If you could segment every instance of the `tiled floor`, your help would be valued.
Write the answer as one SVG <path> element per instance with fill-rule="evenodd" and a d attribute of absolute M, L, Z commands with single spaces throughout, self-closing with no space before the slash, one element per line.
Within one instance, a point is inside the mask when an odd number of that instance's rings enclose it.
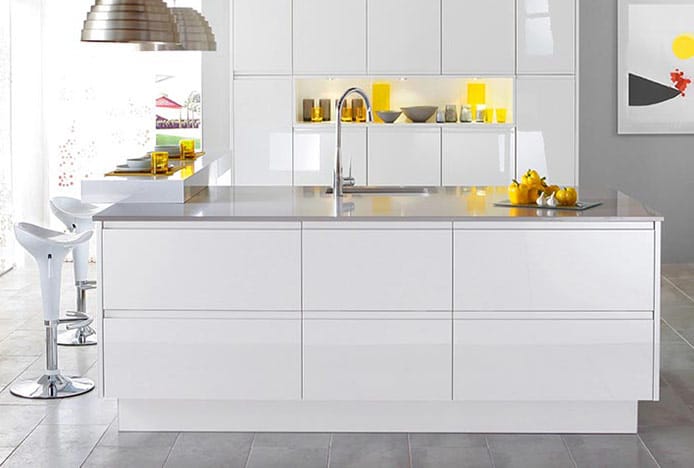
<path fill-rule="evenodd" d="M 43 367 L 43 332 L 36 272 L 31 268 L 12 272 L 0 278 L 0 460 L 8 467 L 123 467 L 134 468 L 159 467 L 272 467 L 293 468 L 332 467 L 384 468 L 395 467 L 534 467 L 694 467 L 694 265 L 664 266 L 662 297 L 662 362 L 661 401 L 640 404 L 639 435 L 497 435 L 361 434 L 117 433 L 115 422 L 116 410 L 115 401 L 98 399 L 95 392 L 68 400 L 44 402 L 14 398 L 8 389 L 15 379 L 38 375 Z M 89 376 L 95 380 L 96 351 L 92 348 L 59 348 L 60 364 L 66 371 Z M 71 267 L 64 268 L 63 310 L 70 308 L 74 301 Z"/>

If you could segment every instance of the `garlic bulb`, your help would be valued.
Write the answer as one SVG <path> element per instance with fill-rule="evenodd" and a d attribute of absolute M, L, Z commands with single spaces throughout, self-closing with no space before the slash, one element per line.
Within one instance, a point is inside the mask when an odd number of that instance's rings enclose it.
<path fill-rule="evenodd" d="M 540 193 L 538 198 L 536 200 L 536 204 L 541 207 L 544 206 L 545 206 L 547 199 L 544 194 L 545 193 Z"/>
<path fill-rule="evenodd" d="M 549 207 L 555 207 L 559 204 L 558 203 L 555 197 L 555 196 L 554 192 L 545 202 L 545 205 Z"/>

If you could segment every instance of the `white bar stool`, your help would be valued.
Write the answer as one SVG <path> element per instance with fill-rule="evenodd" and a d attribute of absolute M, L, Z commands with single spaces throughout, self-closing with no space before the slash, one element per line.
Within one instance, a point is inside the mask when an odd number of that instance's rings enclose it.
<path fill-rule="evenodd" d="M 91 391 L 94 387 L 94 382 L 86 378 L 63 376 L 58 367 L 57 334 L 59 315 L 62 265 L 68 252 L 76 246 L 86 245 L 92 235 L 91 231 L 78 234 L 67 234 L 50 230 L 28 223 L 18 223 L 14 229 L 17 240 L 35 259 L 39 268 L 44 318 L 44 324 L 46 331 L 46 369 L 43 376 L 35 380 L 20 381 L 11 387 L 10 392 L 16 396 L 34 399 L 55 399 L 79 395 Z"/>
<path fill-rule="evenodd" d="M 96 282 L 88 280 L 88 274 L 89 246 L 87 242 L 82 245 L 76 246 L 73 250 L 73 262 L 76 292 L 76 311 L 66 313 L 69 316 L 80 320 L 67 325 L 67 331 L 59 335 L 57 344 L 68 346 L 80 346 L 97 345 L 96 334 L 91 325 L 93 319 L 87 315 L 86 300 L 86 291 L 96 287 Z M 82 202 L 81 200 L 69 197 L 55 197 L 50 200 L 50 207 L 55 216 L 67 227 L 70 232 L 77 233 L 92 231 L 93 227 L 92 217 L 103 209 L 99 206 Z"/>

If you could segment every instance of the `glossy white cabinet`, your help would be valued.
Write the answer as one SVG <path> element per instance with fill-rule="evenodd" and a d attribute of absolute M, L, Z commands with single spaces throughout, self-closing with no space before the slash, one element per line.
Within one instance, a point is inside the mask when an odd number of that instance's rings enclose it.
<path fill-rule="evenodd" d="M 293 0 L 293 68 L 295 74 L 327 74 L 331 75 L 348 74 L 364 74 L 366 70 L 366 0 Z"/>
<path fill-rule="evenodd" d="M 574 77 L 519 77 L 517 81 L 517 177 L 532 167 L 547 176 L 548 180 L 557 185 L 576 185 L 577 164 L 576 137 L 577 133 L 576 122 L 576 82 Z"/>
<path fill-rule="evenodd" d="M 304 320 L 304 400 L 400 401 L 451 400 L 452 325 L 450 320 L 397 320 Z"/>
<path fill-rule="evenodd" d="M 257 228 L 221 229 L 116 229 L 103 231 L 104 254 L 102 261 L 104 287 L 103 292 L 104 310 L 297 310 L 301 308 L 300 291 L 301 287 L 300 264 L 301 234 L 296 223 L 286 223 L 274 228 L 270 225 L 261 230 Z M 296 226 L 286 230 L 284 226 Z"/>
<path fill-rule="evenodd" d="M 332 185 L 335 159 L 335 131 L 334 126 L 323 128 L 294 128 L 294 185 L 298 186 L 307 185 Z M 342 128 L 342 147 L 344 175 L 347 176 L 351 167 L 352 175 L 355 179 L 357 185 L 367 185 L 366 173 L 367 155 L 366 128 Z"/>
<path fill-rule="evenodd" d="M 509 401 L 623 401 L 648 400 L 653 399 L 653 320 L 454 320 L 454 400 Z"/>
<path fill-rule="evenodd" d="M 578 226 L 564 229 L 549 225 L 523 229 L 486 229 L 466 223 L 456 223 L 454 238 L 455 246 L 454 277 L 454 310 L 466 311 L 655 311 L 654 294 L 654 231 L 645 229 L 619 230 L 586 230 Z"/>
<path fill-rule="evenodd" d="M 437 186 L 441 184 L 441 131 L 437 128 L 416 128 L 416 123 L 399 128 L 389 127 L 380 128 L 376 126 L 369 128 L 368 139 L 368 180 L 370 185 L 382 185 Z"/>
<path fill-rule="evenodd" d="M 104 390 L 107 397 L 143 399 L 194 399 L 204 395 L 207 399 L 274 400 L 300 400 L 301 392 L 301 319 L 265 320 L 181 319 L 166 318 L 162 319 L 104 319 Z"/>
<path fill-rule="evenodd" d="M 352 228 L 349 223 L 330 223 L 329 227 L 322 224 L 304 223 L 303 238 L 303 310 L 402 310 L 425 311 L 451 310 L 452 280 L 451 276 L 452 234 L 449 223 L 424 224 L 408 223 L 395 230 L 389 225 L 371 223 L 363 229 Z"/>
<path fill-rule="evenodd" d="M 255 78 L 234 80 L 234 170 L 233 177 L 236 185 L 292 185 L 292 81 L 288 78 Z"/>
<path fill-rule="evenodd" d="M 367 5 L 368 39 L 368 73 L 373 74 L 410 74 L 414 75 L 433 74 L 437 75 L 441 72 L 440 53 L 441 49 L 440 44 L 440 0 L 370 0 Z"/>
<path fill-rule="evenodd" d="M 576 0 L 517 0 L 517 27 L 518 34 L 517 59 L 517 70 L 519 74 L 575 74 L 576 22 Z"/>
<path fill-rule="evenodd" d="M 235 73 L 246 74 L 290 74 L 292 70 L 292 0 L 233 0 L 233 41 L 234 51 L 233 60 Z"/>
<path fill-rule="evenodd" d="M 507 185 L 515 176 L 515 132 L 513 128 L 497 129 L 483 129 L 476 131 L 442 128 L 442 173 L 444 186 L 477 186 Z"/>
<path fill-rule="evenodd" d="M 515 0 L 442 0 L 442 69 L 444 74 L 515 74 Z"/>

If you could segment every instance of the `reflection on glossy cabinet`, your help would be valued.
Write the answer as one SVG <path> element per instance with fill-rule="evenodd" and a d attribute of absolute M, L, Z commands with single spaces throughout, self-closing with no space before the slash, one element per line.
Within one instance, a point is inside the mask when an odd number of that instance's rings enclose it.
<path fill-rule="evenodd" d="M 386 127 L 382 128 L 376 127 L 369 128 L 368 139 L 369 143 L 368 154 L 368 175 L 369 185 L 384 185 L 396 186 L 400 185 L 421 186 L 437 186 L 441 184 L 441 134 L 439 128 L 416 128 L 416 124 L 406 125 L 402 128 Z"/>
<path fill-rule="evenodd" d="M 298 186 L 309 185 L 331 185 L 334 170 L 335 156 L 335 128 L 295 128 L 294 133 L 294 185 Z M 366 172 L 366 128 L 342 128 L 342 145 L 345 176 L 349 173 L 351 166 L 351 173 L 355 180 L 357 185 L 367 185 Z"/>
<path fill-rule="evenodd" d="M 367 4 L 368 40 L 368 72 L 372 74 L 382 73 L 387 74 L 440 74 L 440 0 L 371 0 Z"/>
<path fill-rule="evenodd" d="M 576 5 L 575 0 L 518 0 L 517 26 L 518 36 L 518 74 L 570 74 L 575 73 L 576 21 Z"/>
<path fill-rule="evenodd" d="M 362 74 L 366 72 L 366 0 L 293 0 L 293 61 L 294 74 Z"/>
<path fill-rule="evenodd" d="M 653 399 L 653 320 L 454 320 L 454 400 L 511 401 L 621 401 L 648 400 Z"/>
<path fill-rule="evenodd" d="M 233 0 L 233 23 L 234 69 L 235 73 L 252 74 L 289 74 L 292 70 L 292 39 L 291 35 L 292 25 L 292 0 Z"/>
<path fill-rule="evenodd" d="M 515 66 L 515 0 L 442 0 L 442 68 L 444 74 L 466 74 L 470 73 L 489 74 L 513 74 Z"/>
<path fill-rule="evenodd" d="M 561 185 L 576 185 L 577 154 L 576 149 L 576 82 L 574 77 L 518 77 L 517 85 L 517 177 L 531 167 L 547 177 L 550 182 Z"/>
<path fill-rule="evenodd" d="M 444 186 L 506 185 L 515 177 L 515 133 L 513 129 L 490 130 L 484 129 L 479 131 L 459 130 L 444 128 L 442 142 L 442 169 Z"/>
<path fill-rule="evenodd" d="M 451 393 L 452 325 L 450 320 L 341 320 L 304 320 L 304 400 L 396 401 L 451 400 Z"/>
<path fill-rule="evenodd" d="M 292 185 L 292 81 L 288 78 L 277 78 L 269 79 L 259 78 L 257 79 L 239 79 L 234 81 L 234 175 L 236 185 Z"/>

